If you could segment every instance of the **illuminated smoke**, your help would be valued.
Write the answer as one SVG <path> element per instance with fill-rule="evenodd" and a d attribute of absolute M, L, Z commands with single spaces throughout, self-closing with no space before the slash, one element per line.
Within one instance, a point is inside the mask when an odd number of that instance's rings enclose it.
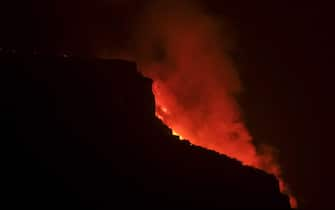
<path fill-rule="evenodd" d="M 296 207 L 296 202 L 283 181 L 280 167 L 273 154 L 271 147 L 265 146 L 256 149 L 251 136 L 243 121 L 236 97 L 243 89 L 232 59 L 228 53 L 233 46 L 234 42 L 229 35 L 229 31 L 222 20 L 218 21 L 205 13 L 194 4 L 167 1 L 150 5 L 141 17 L 134 34 L 136 47 L 132 51 L 132 55 L 138 64 L 141 72 L 154 80 L 153 89 L 156 102 L 156 115 L 161 119 L 178 135 L 193 143 L 240 160 L 244 164 L 262 169 L 277 176 L 279 180 L 281 191 L 289 194 L 291 205 Z"/>

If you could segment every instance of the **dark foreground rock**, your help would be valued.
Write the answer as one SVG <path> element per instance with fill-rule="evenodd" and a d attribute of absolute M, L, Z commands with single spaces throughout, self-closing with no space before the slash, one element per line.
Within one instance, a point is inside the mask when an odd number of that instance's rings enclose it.
<path fill-rule="evenodd" d="M 250 167 L 242 166 L 240 162 L 230 158 L 177 139 L 163 123 L 155 117 L 154 97 L 151 90 L 152 81 L 138 73 L 134 63 L 118 60 L 100 60 L 34 55 L 23 55 L 16 52 L 2 52 L 0 56 L 1 130 L 1 140 L 5 163 L 2 169 L 4 176 L 4 201 L 12 207 L 39 209 L 63 208 L 103 209 L 140 208 L 209 209 L 221 209 L 234 207 L 255 208 L 289 208 L 288 198 L 279 192 L 278 182 L 275 177 L 264 172 Z"/>

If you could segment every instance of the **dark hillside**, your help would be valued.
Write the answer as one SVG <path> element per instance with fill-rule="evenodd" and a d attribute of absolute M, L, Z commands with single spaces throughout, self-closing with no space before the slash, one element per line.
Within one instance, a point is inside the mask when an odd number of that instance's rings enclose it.
<path fill-rule="evenodd" d="M 5 175 L 4 197 L 10 206 L 37 209 L 65 208 L 108 209 L 119 206 L 138 208 L 142 207 L 159 209 L 163 207 L 187 209 L 222 209 L 232 207 L 240 207 L 289 208 L 288 198 L 279 192 L 278 182 L 275 177 L 253 168 L 243 166 L 237 161 L 223 155 L 192 145 L 187 141 L 181 141 L 171 134 L 171 130 L 155 117 L 155 102 L 151 89 L 152 81 L 137 72 L 135 63 L 119 60 L 99 60 L 70 57 L 43 56 L 22 54 L 3 49 L 0 55 L 0 76 L 1 140 L 5 163 L 3 171 Z"/>

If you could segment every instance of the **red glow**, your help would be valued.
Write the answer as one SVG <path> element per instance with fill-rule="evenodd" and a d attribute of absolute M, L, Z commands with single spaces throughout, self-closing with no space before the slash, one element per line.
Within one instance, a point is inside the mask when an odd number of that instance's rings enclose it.
<path fill-rule="evenodd" d="M 296 206 L 296 201 L 290 194 L 289 190 L 282 178 L 282 172 L 271 147 L 265 145 L 258 149 L 252 142 L 253 138 L 246 127 L 236 97 L 244 90 L 233 60 L 229 52 L 235 51 L 233 32 L 225 21 L 208 15 L 202 8 L 194 2 L 184 1 L 165 0 L 150 4 L 139 19 L 134 36 L 134 49 L 128 54 L 137 62 L 142 73 L 154 81 L 153 88 L 156 104 L 156 115 L 173 130 L 173 134 L 186 139 L 192 143 L 218 152 L 239 160 L 243 163 L 266 171 L 275 175 L 280 180 L 280 190 L 291 196 L 291 206 Z"/>
<path fill-rule="evenodd" d="M 257 154 L 255 146 L 251 143 L 252 138 L 242 122 L 240 121 L 233 122 L 233 121 L 224 122 L 219 118 L 207 118 L 207 121 L 200 122 L 198 118 L 199 114 L 194 112 L 196 110 L 187 110 L 181 109 L 182 105 L 178 104 L 174 96 L 169 93 L 164 84 L 159 81 L 154 81 L 153 90 L 156 102 L 156 116 L 159 118 L 173 130 L 173 135 L 177 135 L 182 140 L 184 138 L 195 144 L 218 152 L 240 160 L 243 164 L 259 168 L 275 175 L 276 175 L 279 181 L 281 191 L 289 194 L 290 200 L 291 207 L 297 207 L 297 201 L 288 191 L 287 187 L 281 177 L 281 171 L 280 167 L 273 158 L 270 149 L 264 150 L 262 156 L 261 154 Z M 196 126 L 197 123 L 201 123 L 203 126 Z M 220 100 L 216 99 L 218 104 Z M 228 113 L 227 115 L 232 115 Z"/>

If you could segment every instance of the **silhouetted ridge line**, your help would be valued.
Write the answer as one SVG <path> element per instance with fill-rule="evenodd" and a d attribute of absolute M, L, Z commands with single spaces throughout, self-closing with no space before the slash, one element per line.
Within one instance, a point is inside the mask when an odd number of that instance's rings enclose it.
<path fill-rule="evenodd" d="M 255 208 L 289 208 L 288 197 L 280 193 L 278 183 L 275 177 L 260 170 L 244 166 L 238 161 L 212 151 L 191 144 L 187 141 L 180 141 L 155 115 L 154 97 L 151 88 L 152 80 L 144 77 L 137 71 L 135 63 L 121 60 L 109 60 L 87 59 L 68 56 L 49 56 L 18 53 L 1 51 L 0 55 L 1 117 L 3 128 L 1 139 L 5 139 L 6 156 L 8 160 L 4 170 L 7 184 L 4 189 L 6 193 L 5 199 L 13 206 L 18 207 L 23 206 L 44 209 L 70 207 L 75 208 L 110 209 L 114 207 L 133 208 L 155 208 L 222 209 L 234 207 Z"/>

